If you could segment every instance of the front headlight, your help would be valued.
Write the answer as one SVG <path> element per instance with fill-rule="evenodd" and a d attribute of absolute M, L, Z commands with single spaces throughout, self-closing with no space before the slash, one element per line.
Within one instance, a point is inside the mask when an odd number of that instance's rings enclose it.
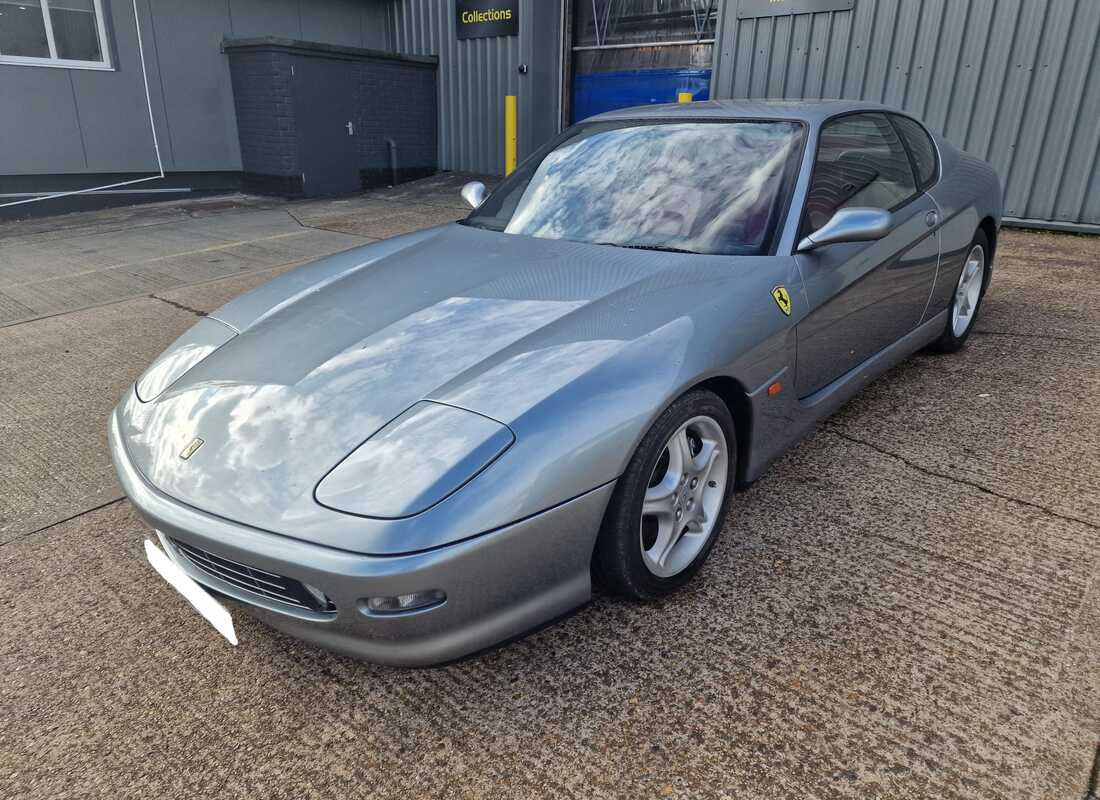
<path fill-rule="evenodd" d="M 139 401 L 148 402 L 154 399 L 195 365 L 236 336 L 235 332 L 225 324 L 208 317 L 202 319 L 179 338 L 152 363 L 137 381 L 136 391 Z"/>
<path fill-rule="evenodd" d="M 317 502 L 334 510 L 374 518 L 395 519 L 420 513 L 446 498 L 472 479 L 503 453 L 514 442 L 514 435 L 506 425 L 471 411 L 422 400 L 377 432 L 331 470 L 320 482 L 314 492 Z"/>

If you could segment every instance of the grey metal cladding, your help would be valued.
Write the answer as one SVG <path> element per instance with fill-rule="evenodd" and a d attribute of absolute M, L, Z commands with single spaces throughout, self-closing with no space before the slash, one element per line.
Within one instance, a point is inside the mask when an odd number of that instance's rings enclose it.
<path fill-rule="evenodd" d="M 449 124 L 441 126 L 439 140 L 440 168 L 459 169 L 482 173 L 498 173 L 502 171 L 502 155 L 504 151 L 503 96 L 519 91 L 519 38 L 510 36 L 458 41 L 456 36 L 453 4 L 424 0 L 409 0 L 393 5 L 397 49 L 401 52 L 438 55 L 440 60 L 439 87 L 439 113 Z"/>
<path fill-rule="evenodd" d="M 1100 3 L 1087 0 L 949 0 L 898 3 L 893 0 L 858 0 L 852 10 L 739 20 L 736 1 L 721 5 L 712 92 L 714 98 L 846 98 L 885 103 L 907 110 L 958 147 L 992 163 L 1000 176 L 1005 190 L 1005 218 L 1050 227 L 1100 233 L 1100 179 L 1097 168 L 1100 145 L 1100 84 Z"/>
<path fill-rule="evenodd" d="M 739 18 L 777 16 L 790 14 L 809 13 L 851 9 L 856 0 L 737 0 L 738 7 L 737 12 Z"/>
<path fill-rule="evenodd" d="M 404 0 L 390 6 L 398 52 L 439 56 L 439 117 L 447 123 L 440 126 L 439 168 L 497 175 L 503 173 L 505 95 L 516 95 L 519 108 L 518 151 L 521 159 L 557 132 L 557 105 L 560 76 L 558 53 L 561 5 L 553 0 L 519 0 L 519 35 L 458 40 L 453 1 L 427 0 Z M 527 64 L 529 73 L 520 75 L 519 64 Z"/>

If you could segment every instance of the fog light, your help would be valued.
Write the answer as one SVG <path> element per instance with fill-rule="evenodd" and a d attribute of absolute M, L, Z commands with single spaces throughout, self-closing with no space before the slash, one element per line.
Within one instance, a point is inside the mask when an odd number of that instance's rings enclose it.
<path fill-rule="evenodd" d="M 393 614 L 419 610 L 442 603 L 446 598 L 446 594 L 441 590 L 434 589 L 395 596 L 386 596 L 365 598 L 365 612 L 371 614 Z"/>

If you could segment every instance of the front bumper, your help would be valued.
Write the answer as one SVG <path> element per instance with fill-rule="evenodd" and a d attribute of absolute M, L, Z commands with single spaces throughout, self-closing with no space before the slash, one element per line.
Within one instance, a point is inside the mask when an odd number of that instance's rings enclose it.
<path fill-rule="evenodd" d="M 590 558 L 600 523 L 614 484 L 605 484 L 579 497 L 511 525 L 450 545 L 409 555 L 371 556 L 320 546 L 225 520 L 174 500 L 150 485 L 130 461 L 119 433 L 118 415 L 112 414 L 109 430 L 110 451 L 123 489 L 142 517 L 164 536 L 241 563 L 282 575 L 320 589 L 335 604 L 335 613 L 325 615 L 281 606 L 211 578 L 174 552 L 172 557 L 196 581 L 246 605 L 253 615 L 289 635 L 359 658 L 392 665 L 419 666 L 451 660 L 483 649 L 526 632 L 577 607 L 590 599 Z M 364 597 L 397 595 L 438 588 L 448 596 L 445 602 L 429 609 L 388 616 L 369 615 L 362 610 Z"/>

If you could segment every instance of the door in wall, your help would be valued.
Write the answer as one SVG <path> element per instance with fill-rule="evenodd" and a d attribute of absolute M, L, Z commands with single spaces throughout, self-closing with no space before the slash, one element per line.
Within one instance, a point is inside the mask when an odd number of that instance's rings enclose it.
<path fill-rule="evenodd" d="M 293 80 L 300 165 L 303 173 L 303 192 L 310 196 L 350 193 L 360 189 L 358 146 L 360 131 L 357 130 L 355 65 L 352 61 L 296 55 L 293 59 Z"/>

